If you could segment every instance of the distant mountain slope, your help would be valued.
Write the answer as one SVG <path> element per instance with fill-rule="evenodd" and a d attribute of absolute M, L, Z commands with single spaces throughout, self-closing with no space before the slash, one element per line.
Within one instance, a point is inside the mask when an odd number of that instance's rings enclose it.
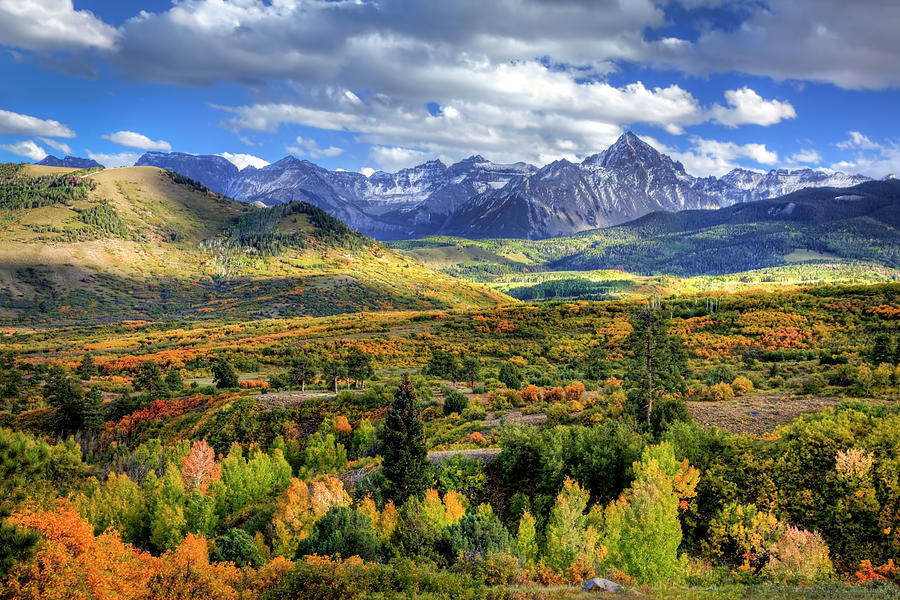
<path fill-rule="evenodd" d="M 441 254 L 441 248 L 478 247 L 494 255 L 464 258 L 454 265 L 441 264 L 446 272 L 483 280 L 483 274 L 519 271 L 618 269 L 642 275 L 665 274 L 684 276 L 724 274 L 804 262 L 830 262 L 864 261 L 900 269 L 900 181 L 867 181 L 850 188 L 808 188 L 779 198 L 743 203 L 716 210 L 692 210 L 676 212 L 656 212 L 617 226 L 543 240 L 465 240 L 457 238 L 431 238 L 392 244 L 424 259 Z"/>
<path fill-rule="evenodd" d="M 70 156 L 66 156 L 62 160 L 52 155 L 48 155 L 40 161 L 34 164 L 45 166 L 65 167 L 81 169 L 88 168 L 95 168 L 97 167 L 104 168 L 104 166 L 92 159 Z"/>
<path fill-rule="evenodd" d="M 27 322 L 138 318 L 210 317 L 231 319 L 249 316 L 322 315 L 365 310 L 421 309 L 489 306 L 507 300 L 506 296 L 437 273 L 353 230 L 315 206 L 299 202 L 262 209 L 232 200 L 178 174 L 147 166 L 88 172 L 5 164 L 0 169 L 0 320 Z"/>
<path fill-rule="evenodd" d="M 157 166 L 179 172 L 237 200 L 272 205 L 299 199 L 316 205 L 364 233 L 382 239 L 404 239 L 439 234 L 481 238 L 497 236 L 538 239 L 620 224 L 658 210 L 710 209 L 777 196 L 810 187 L 846 187 L 869 180 L 863 176 L 807 169 L 773 170 L 765 174 L 738 168 L 721 178 L 698 178 L 687 174 L 683 166 L 628 132 L 603 152 L 588 157 L 578 164 L 562 159 L 539 169 L 524 163 L 501 165 L 475 155 L 448 167 L 436 159 L 396 173 L 377 172 L 367 177 L 359 173 L 330 171 L 308 161 L 288 157 L 260 169 L 247 167 L 241 171 L 222 157 L 152 152 L 143 155 L 136 164 Z"/>

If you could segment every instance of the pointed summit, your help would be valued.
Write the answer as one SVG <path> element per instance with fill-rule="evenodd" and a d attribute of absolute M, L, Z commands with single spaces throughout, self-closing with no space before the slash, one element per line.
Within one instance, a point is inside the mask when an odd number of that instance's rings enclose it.
<path fill-rule="evenodd" d="M 646 167 L 662 163 L 668 159 L 629 130 L 619 137 L 616 142 L 603 152 L 588 158 L 584 162 L 590 165 L 595 165 L 607 168 L 620 168 L 631 165 L 638 164 Z"/>

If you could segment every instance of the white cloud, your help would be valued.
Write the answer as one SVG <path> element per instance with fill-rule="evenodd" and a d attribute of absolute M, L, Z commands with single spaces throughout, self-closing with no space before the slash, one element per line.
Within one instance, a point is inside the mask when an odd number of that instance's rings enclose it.
<path fill-rule="evenodd" d="M 737 167 L 746 167 L 744 161 L 749 160 L 760 165 L 773 166 L 778 162 L 778 156 L 776 152 L 770 150 L 763 144 L 756 143 L 738 144 L 734 142 L 711 140 L 695 136 L 691 138 L 691 146 L 689 150 L 683 151 L 667 148 L 664 145 L 645 140 L 659 150 L 667 153 L 674 159 L 680 161 L 688 172 L 694 175 L 701 176 L 713 175 L 720 176 Z"/>
<path fill-rule="evenodd" d="M 874 178 L 881 178 L 889 174 L 900 174 L 900 143 L 896 140 L 888 140 L 884 142 L 877 142 L 857 131 L 850 131 L 848 140 L 835 144 L 839 148 L 853 153 L 852 157 L 836 162 L 830 166 L 834 169 L 854 173 L 859 173 Z"/>
<path fill-rule="evenodd" d="M 233 107 L 217 107 L 234 114 L 225 125 L 236 132 L 251 131 L 276 132 L 282 125 L 300 125 L 355 134 L 357 142 L 384 147 L 417 148 L 431 156 L 446 156 L 455 160 L 478 152 L 501 162 L 529 161 L 541 164 L 564 156 L 571 159 L 593 153 L 611 144 L 631 123 L 648 123 L 678 134 L 687 126 L 707 120 L 706 111 L 690 93 L 678 86 L 650 88 L 638 82 L 619 87 L 603 82 L 582 82 L 577 72 L 559 71 L 532 60 L 495 66 L 487 63 L 463 66 L 455 65 L 433 72 L 404 71 L 411 80 L 420 80 L 444 98 L 438 110 L 429 112 L 424 103 L 386 94 L 367 97 L 366 103 L 338 88 L 324 88 L 296 103 L 265 103 Z"/>
<path fill-rule="evenodd" d="M 484 60 L 494 64 L 546 56 L 562 63 L 584 66 L 586 75 L 612 71 L 611 59 L 633 60 L 639 57 L 644 29 L 665 24 L 665 13 L 651 0 L 608 1 L 599 11 L 596 2 L 529 0 L 422 2 L 384 0 L 374 3 L 349 0 L 341 2 L 284 0 L 267 3 L 245 0 L 182 0 L 164 13 L 143 12 L 124 24 L 121 60 L 134 74 L 153 79 L 200 85 L 223 79 L 242 82 L 284 77 L 304 84 L 345 83 L 344 77 L 382 79 L 381 91 L 396 84 L 412 88 L 415 82 L 404 83 L 404 67 L 413 62 L 447 66 Z M 385 52 L 395 53 L 402 63 L 384 64 Z M 271 48 L 279 48 L 278 60 L 271 60 Z"/>
<path fill-rule="evenodd" d="M 359 172 L 366 176 L 367 177 L 369 177 L 377 171 L 373 168 L 368 166 L 360 168 Z"/>
<path fill-rule="evenodd" d="M 71 147 L 67 144 L 62 142 L 45 137 L 39 137 L 40 141 L 45 144 L 67 155 L 71 155 L 72 153 Z"/>
<path fill-rule="evenodd" d="M 258 169 L 270 164 L 269 162 L 259 157 L 250 154 L 242 153 L 233 153 L 223 152 L 218 155 L 226 159 L 236 166 L 240 170 L 241 170 L 248 166 L 252 166 Z"/>
<path fill-rule="evenodd" d="M 47 152 L 31 139 L 19 142 L 0 145 L 0 149 L 2 149 L 13 154 L 29 158 L 36 162 L 47 156 Z"/>
<path fill-rule="evenodd" d="M 767 126 L 777 123 L 785 119 L 792 119 L 796 117 L 795 109 L 788 101 L 766 100 L 753 90 L 747 87 L 736 90 L 728 90 L 724 94 L 729 107 L 727 108 L 717 104 L 712 107 L 710 114 L 712 120 L 730 127 L 746 124 L 753 124 Z"/>
<path fill-rule="evenodd" d="M 369 157 L 384 170 L 389 171 L 396 171 L 400 169 L 417 165 L 427 161 L 430 157 L 428 153 L 408 148 L 396 147 L 375 146 L 370 150 Z"/>
<path fill-rule="evenodd" d="M 795 153 L 788 158 L 788 161 L 792 163 L 807 164 L 818 164 L 822 161 L 822 157 L 820 153 L 813 149 L 804 149 Z"/>
<path fill-rule="evenodd" d="M 707 27 L 695 42 L 674 45 L 657 42 L 646 46 L 646 59 L 652 64 L 701 75 L 717 72 L 741 72 L 775 79 L 830 83 L 845 89 L 883 89 L 900 85 L 900 46 L 896 41 L 896 27 L 900 19 L 900 2 L 849 2 L 842 0 L 775 0 L 768 2 L 723 3 L 725 7 L 739 6 L 738 14 L 743 13 L 739 27 Z"/>
<path fill-rule="evenodd" d="M 151 151 L 171 151 L 171 145 L 167 142 L 163 140 L 155 141 L 144 135 L 133 131 L 120 131 L 100 136 L 103 138 L 123 146 Z"/>
<path fill-rule="evenodd" d="M 135 152 L 124 152 L 115 154 L 103 153 L 95 153 L 87 150 L 88 157 L 96 161 L 107 168 L 113 168 L 133 166 L 140 156 L 140 154 Z"/>
<path fill-rule="evenodd" d="M 286 150 L 291 153 L 302 156 L 308 155 L 313 158 L 330 157 L 338 156 L 344 152 L 343 148 L 332 146 L 325 148 L 320 148 L 317 141 L 312 139 L 305 139 L 298 136 L 294 145 L 286 146 Z"/>
<path fill-rule="evenodd" d="M 71 138 L 75 138 L 75 133 L 67 126 L 55 120 L 45 120 L 32 116 L 4 110 L 0 110 L 0 134 Z"/>
<path fill-rule="evenodd" d="M 874 142 L 868 137 L 857 131 L 851 131 L 848 133 L 849 137 L 847 140 L 835 144 L 838 148 L 845 149 L 872 150 L 877 150 L 883 148 L 879 143 Z"/>
<path fill-rule="evenodd" d="M 87 10 L 75 10 L 72 0 L 0 0 L 0 45 L 36 51 L 49 51 L 82 48 L 95 48 L 107 50 L 113 48 L 119 35 L 115 28 L 107 24 Z"/>

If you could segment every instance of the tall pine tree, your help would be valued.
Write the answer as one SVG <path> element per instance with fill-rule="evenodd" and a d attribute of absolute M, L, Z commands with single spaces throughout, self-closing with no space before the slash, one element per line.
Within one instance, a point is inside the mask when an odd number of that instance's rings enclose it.
<path fill-rule="evenodd" d="M 424 434 L 414 389 L 407 374 L 403 379 L 386 416 L 382 441 L 383 472 L 386 480 L 385 491 L 386 497 L 400 504 L 412 497 L 422 497 L 428 485 L 428 466 Z"/>
<path fill-rule="evenodd" d="M 624 344 L 628 357 L 625 380 L 629 388 L 629 402 L 633 411 L 649 428 L 654 404 L 662 395 L 680 390 L 684 387 L 684 375 L 687 371 L 687 361 L 680 337 L 668 334 L 668 322 L 660 310 L 647 307 L 630 320 L 633 330 L 626 339 Z"/>

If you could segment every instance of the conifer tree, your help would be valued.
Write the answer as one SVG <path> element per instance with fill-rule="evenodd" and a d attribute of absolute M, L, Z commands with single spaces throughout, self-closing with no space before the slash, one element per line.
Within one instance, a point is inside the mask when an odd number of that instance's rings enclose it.
<path fill-rule="evenodd" d="M 83 358 L 76 372 L 79 377 L 84 380 L 88 380 L 92 377 L 98 375 L 99 371 L 92 355 L 88 352 Z"/>
<path fill-rule="evenodd" d="M 142 390 L 152 395 L 159 394 L 165 390 L 165 385 L 160 368 L 156 362 L 150 360 L 143 362 L 138 372 L 134 378 L 134 386 L 138 389 Z"/>
<path fill-rule="evenodd" d="M 165 385 L 170 392 L 178 392 L 184 389 L 184 384 L 180 369 L 173 367 L 167 371 L 164 381 Z"/>
<path fill-rule="evenodd" d="M 386 480 L 385 495 L 399 504 L 413 497 L 421 497 L 426 490 L 428 474 L 427 452 L 424 433 L 416 400 L 415 391 L 407 374 L 403 379 L 395 395 L 386 417 L 382 442 L 383 470 Z"/>
<path fill-rule="evenodd" d="M 632 409 L 650 427 L 654 402 L 663 394 L 676 391 L 684 386 L 683 377 L 687 370 L 687 362 L 680 338 L 669 334 L 667 320 L 658 309 L 645 308 L 630 320 L 633 330 L 625 340 L 624 346 L 629 355 L 625 377 L 629 389 L 629 399 Z"/>
<path fill-rule="evenodd" d="M 96 431 L 103 427 L 106 420 L 105 415 L 105 408 L 103 398 L 100 390 L 94 388 L 86 393 L 82 414 L 83 425 L 85 430 Z"/>

